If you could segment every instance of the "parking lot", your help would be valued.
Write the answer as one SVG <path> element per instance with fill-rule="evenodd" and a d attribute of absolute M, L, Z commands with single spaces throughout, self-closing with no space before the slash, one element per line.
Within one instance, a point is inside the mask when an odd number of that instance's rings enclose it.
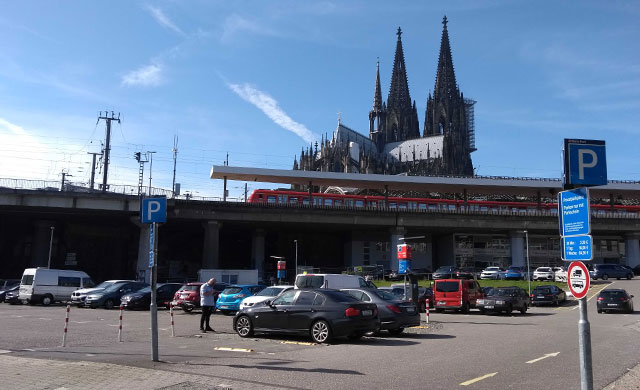
<path fill-rule="evenodd" d="M 403 389 L 472 387 L 478 389 L 547 387 L 552 388 L 578 389 L 580 385 L 577 337 L 578 317 L 577 303 L 571 300 L 559 307 L 533 307 L 525 314 L 480 315 L 476 309 L 467 314 L 430 312 L 430 321 L 399 336 L 365 337 L 354 343 L 341 338 L 329 345 L 318 345 L 303 337 L 260 336 L 242 339 L 232 329 L 232 316 L 212 315 L 212 325 L 217 332 L 199 333 L 199 313 L 174 312 L 175 337 L 171 336 L 169 311 L 158 311 L 160 363 L 151 362 L 149 311 L 124 311 L 122 341 L 118 343 L 119 310 L 71 308 L 66 347 L 61 347 L 66 309 L 64 305 L 43 306 L 0 305 L 1 344 L 4 360 L 9 356 L 112 363 L 208 377 L 218 381 L 233 380 L 236 388 L 250 388 L 259 384 L 298 389 L 337 388 Z M 640 293 L 640 280 L 594 283 L 589 295 L 589 318 L 591 323 L 594 373 L 594 388 L 602 388 L 640 362 L 640 314 L 596 314 L 594 295 L 603 287 L 623 288 L 638 297 Z"/>

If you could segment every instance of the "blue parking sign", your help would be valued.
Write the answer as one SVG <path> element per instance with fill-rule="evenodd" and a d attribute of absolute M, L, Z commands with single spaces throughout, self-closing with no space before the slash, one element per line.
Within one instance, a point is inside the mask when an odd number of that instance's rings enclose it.
<path fill-rule="evenodd" d="M 161 223 L 166 222 L 166 197 L 158 197 L 156 198 L 146 198 L 142 199 L 141 206 L 141 223 Z"/>
<path fill-rule="evenodd" d="M 588 188 L 579 188 L 579 189 L 564 191 L 558 193 L 558 214 L 560 226 L 560 236 L 566 236 L 586 235 L 590 233 L 590 214 L 589 193 Z"/>
<path fill-rule="evenodd" d="M 562 237 L 562 259 L 565 261 L 588 261 L 593 259 L 592 238 L 590 235 L 579 235 L 581 236 Z"/>
<path fill-rule="evenodd" d="M 564 184 L 589 186 L 607 185 L 607 173 L 606 158 L 605 141 L 599 140 L 565 139 L 564 152 Z"/>

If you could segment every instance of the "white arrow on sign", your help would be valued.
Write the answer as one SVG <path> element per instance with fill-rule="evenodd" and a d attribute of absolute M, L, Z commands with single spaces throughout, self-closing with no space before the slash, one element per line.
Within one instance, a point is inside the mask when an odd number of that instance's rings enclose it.
<path fill-rule="evenodd" d="M 529 364 L 537 362 L 550 357 L 554 357 L 558 355 L 561 352 L 556 352 L 554 353 L 550 353 L 544 355 L 544 356 L 525 362 Z"/>

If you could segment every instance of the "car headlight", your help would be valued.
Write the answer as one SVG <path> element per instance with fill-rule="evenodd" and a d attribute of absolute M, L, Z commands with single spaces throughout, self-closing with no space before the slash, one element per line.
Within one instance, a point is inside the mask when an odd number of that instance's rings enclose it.
<path fill-rule="evenodd" d="M 481 305 L 485 303 L 484 300 L 485 299 L 479 299 L 476 301 L 478 302 L 476 303 Z"/>
<path fill-rule="evenodd" d="M 496 304 L 501 305 L 505 304 L 505 301 L 503 300 L 498 300 L 497 299 Z"/>
<path fill-rule="evenodd" d="M 91 300 L 96 300 L 101 298 L 103 296 L 99 295 L 90 295 L 85 298 Z"/>

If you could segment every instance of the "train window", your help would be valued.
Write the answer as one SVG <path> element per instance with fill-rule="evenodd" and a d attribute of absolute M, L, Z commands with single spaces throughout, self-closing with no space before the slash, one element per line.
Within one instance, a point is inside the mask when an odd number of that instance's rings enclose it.
<path fill-rule="evenodd" d="M 396 209 L 397 207 L 396 203 L 394 202 L 389 202 L 388 207 L 390 209 Z"/>
<path fill-rule="evenodd" d="M 278 198 L 278 203 L 283 204 L 287 202 L 287 197 L 288 199 L 287 195 L 279 195 Z"/>
<path fill-rule="evenodd" d="M 353 199 L 346 199 L 345 202 L 346 205 L 350 207 L 353 207 L 354 202 Z"/>
<path fill-rule="evenodd" d="M 327 206 L 332 206 L 333 202 L 333 200 L 331 199 L 324 199 L 324 205 Z"/>
<path fill-rule="evenodd" d="M 486 206 L 480 206 L 480 211 L 486 212 L 488 211 L 488 207 Z"/>
<path fill-rule="evenodd" d="M 425 210 L 427 209 L 427 205 L 422 203 L 420 204 L 419 205 L 419 209 L 421 210 Z"/>
<path fill-rule="evenodd" d="M 455 211 L 456 209 L 456 205 L 454 204 L 450 204 L 448 208 L 451 211 Z"/>
<path fill-rule="evenodd" d="M 429 210 L 433 211 L 437 209 L 437 205 L 433 204 L 429 204 Z"/>
<path fill-rule="evenodd" d="M 314 197 L 313 200 L 313 204 L 316 205 L 322 205 L 322 198 L 316 197 Z"/>
<path fill-rule="evenodd" d="M 309 205 L 309 199 L 307 198 L 303 198 L 302 200 L 302 204 L 305 205 Z"/>
<path fill-rule="evenodd" d="M 408 207 L 412 209 L 416 209 L 417 207 L 417 202 L 408 202 Z"/>
<path fill-rule="evenodd" d="M 342 206 L 342 200 L 335 199 L 337 200 L 334 201 L 334 205 L 337 206 Z"/>
<path fill-rule="evenodd" d="M 377 207 L 377 201 L 373 200 L 371 201 L 369 201 L 368 204 L 370 207 L 375 207 L 373 208 Z"/>
<path fill-rule="evenodd" d="M 362 200 L 356 200 L 355 202 L 355 206 L 358 207 L 364 207 L 364 201 Z"/>
<path fill-rule="evenodd" d="M 272 195 L 271 195 L 267 197 L 267 202 L 270 203 L 276 203 L 276 197 Z"/>
<path fill-rule="evenodd" d="M 297 204 L 298 202 L 298 198 L 296 197 L 290 197 L 289 199 L 289 203 L 292 203 Z"/>
<path fill-rule="evenodd" d="M 398 206 L 399 209 L 407 209 L 407 204 L 403 203 L 399 203 Z"/>

